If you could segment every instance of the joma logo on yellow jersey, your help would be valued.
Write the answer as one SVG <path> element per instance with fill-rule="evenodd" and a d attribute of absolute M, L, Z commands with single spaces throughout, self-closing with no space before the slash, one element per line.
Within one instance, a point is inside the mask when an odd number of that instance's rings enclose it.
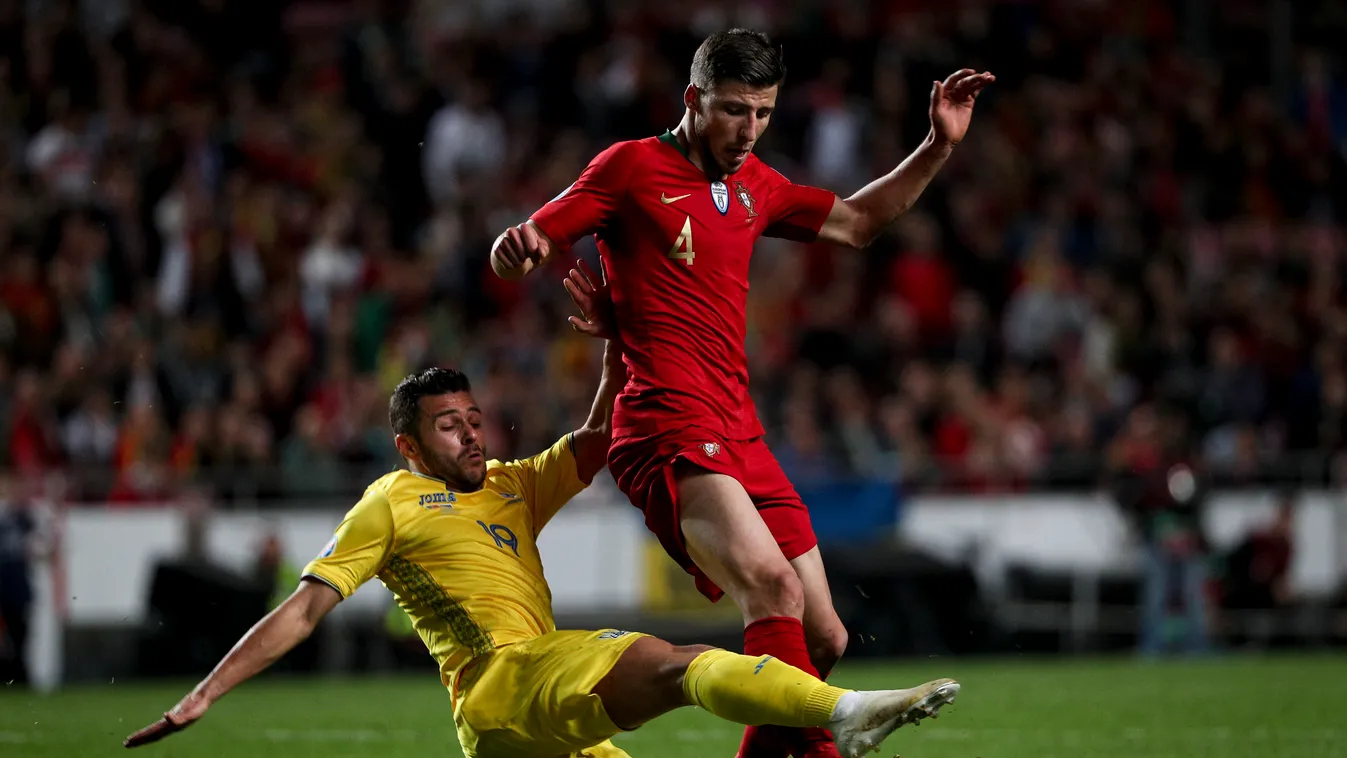
<path fill-rule="evenodd" d="M 456 502 L 456 500 L 453 493 L 445 492 L 435 492 L 420 495 L 418 505 L 424 508 L 430 509 L 440 505 L 447 505 Z"/>

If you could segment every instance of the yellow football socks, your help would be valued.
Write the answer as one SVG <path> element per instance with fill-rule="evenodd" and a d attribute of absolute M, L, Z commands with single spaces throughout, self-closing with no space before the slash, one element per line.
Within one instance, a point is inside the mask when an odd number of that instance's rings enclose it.
<path fill-rule="evenodd" d="M 839 700 L 849 691 L 828 685 L 796 668 L 769 656 L 751 657 L 717 649 L 702 653 L 690 665 L 685 675 L 683 688 L 688 701 L 726 720 L 747 725 L 771 724 L 790 727 L 824 726 L 829 724 Z"/>

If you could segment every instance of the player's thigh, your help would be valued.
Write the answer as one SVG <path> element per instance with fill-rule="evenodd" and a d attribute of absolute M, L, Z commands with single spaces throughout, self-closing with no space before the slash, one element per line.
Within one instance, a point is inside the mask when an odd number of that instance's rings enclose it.
<path fill-rule="evenodd" d="M 747 615 L 763 613 L 799 616 L 803 611 L 803 599 L 798 579 L 772 533 L 742 484 L 733 477 L 685 465 L 678 468 L 676 481 L 680 527 L 688 553 L 698 568 L 729 594 Z"/>
<path fill-rule="evenodd" d="M 621 730 L 611 720 L 594 688 L 607 676 L 628 649 L 645 636 L 613 630 L 554 632 L 494 651 L 491 661 L 473 676 L 458 712 L 459 737 L 466 751 L 481 757 L 508 756 L 548 758 L 577 752 L 599 745 Z"/>
<path fill-rule="evenodd" d="M 675 646 L 661 639 L 645 636 L 634 642 L 593 690 L 600 698 L 608 715 L 616 725 L 625 730 L 632 730 L 664 713 L 687 704 L 683 689 L 683 678 L 688 667 L 697 656 L 711 648 L 707 646 Z"/>
<path fill-rule="evenodd" d="M 760 438 L 743 443 L 740 453 L 742 463 L 743 485 L 784 556 L 790 561 L 801 556 L 818 545 L 808 509 L 777 460 L 763 440 Z"/>
<path fill-rule="evenodd" d="M 819 671 L 825 676 L 845 651 L 848 640 L 848 634 L 834 607 L 829 584 L 819 548 L 815 547 L 790 561 L 802 584 L 804 595 L 804 606 L 803 623 L 811 660 Z"/>
<path fill-rule="evenodd" d="M 829 671 L 846 648 L 847 633 L 834 608 L 829 585 L 808 509 L 765 442 L 758 439 L 746 443 L 742 450 L 745 488 L 784 555 L 789 561 L 802 586 L 804 607 L 802 620 L 812 663 L 822 672 Z"/>

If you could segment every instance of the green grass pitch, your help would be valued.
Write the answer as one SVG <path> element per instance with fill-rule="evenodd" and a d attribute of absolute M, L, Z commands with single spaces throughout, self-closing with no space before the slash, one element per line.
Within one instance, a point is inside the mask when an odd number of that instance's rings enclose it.
<path fill-rule="evenodd" d="M 899 730 L 885 744 L 880 755 L 910 758 L 1191 758 L 1198 755 L 1243 758 L 1347 756 L 1347 656 L 1214 658 L 1197 661 L 1141 663 L 1130 660 L 1010 660 L 990 662 L 956 659 L 853 663 L 838 670 L 834 682 L 853 688 L 903 687 L 940 676 L 955 676 L 965 685 L 959 700 L 937 720 Z M 144 758 L 309 758 L 459 756 L 447 694 L 432 674 L 414 678 L 344 679 L 265 679 L 247 685 L 221 702 L 194 728 L 136 752 Z M 71 688 L 50 697 L 0 689 L 0 756 L 20 758 L 126 755 L 119 741 L 172 705 L 188 684 L 112 684 Z M 684 708 L 616 741 L 636 758 L 732 758 L 741 729 L 700 711 Z"/>

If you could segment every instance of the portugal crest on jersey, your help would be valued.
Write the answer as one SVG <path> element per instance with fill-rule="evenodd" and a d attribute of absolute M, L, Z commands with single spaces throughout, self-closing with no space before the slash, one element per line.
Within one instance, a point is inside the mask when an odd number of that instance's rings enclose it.
<path fill-rule="evenodd" d="M 723 216 L 727 213 L 729 205 L 729 194 L 728 189 L 723 181 L 716 181 L 711 183 L 710 188 L 711 194 L 716 207 Z"/>
<path fill-rule="evenodd" d="M 717 443 L 708 442 L 703 444 L 703 450 L 708 457 L 714 457 L 720 452 L 720 445 Z"/>
<path fill-rule="evenodd" d="M 748 218 L 754 218 L 758 216 L 755 210 L 755 201 L 751 194 L 742 181 L 735 180 L 735 192 L 741 204 L 746 209 Z"/>

